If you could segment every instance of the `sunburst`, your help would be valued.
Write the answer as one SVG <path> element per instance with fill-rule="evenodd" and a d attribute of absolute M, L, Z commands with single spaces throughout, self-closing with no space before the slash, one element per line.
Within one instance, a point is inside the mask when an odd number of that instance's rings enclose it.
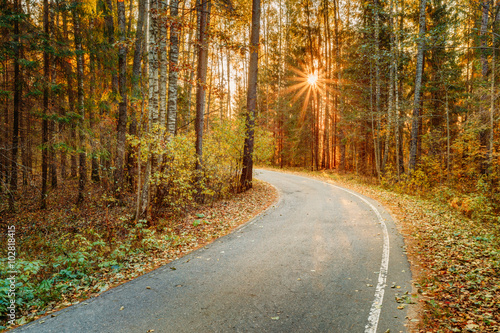
<path fill-rule="evenodd" d="M 311 74 L 309 74 L 307 80 L 308 84 L 312 86 L 316 86 L 317 80 L 318 82 L 318 78 L 317 74 L 313 73 Z"/>
<path fill-rule="evenodd" d="M 286 90 L 290 92 L 296 91 L 296 93 L 292 99 L 292 102 L 294 102 L 300 98 L 305 92 L 306 94 L 302 108 L 301 113 L 301 120 L 303 120 L 305 115 L 305 111 L 308 105 L 311 98 L 316 102 L 320 95 L 324 94 L 327 89 L 329 89 L 328 83 L 332 82 L 332 80 L 326 79 L 323 71 L 306 66 L 304 71 L 291 66 L 291 70 L 298 76 L 290 78 L 293 81 L 297 81 L 299 82 L 291 86 Z"/>

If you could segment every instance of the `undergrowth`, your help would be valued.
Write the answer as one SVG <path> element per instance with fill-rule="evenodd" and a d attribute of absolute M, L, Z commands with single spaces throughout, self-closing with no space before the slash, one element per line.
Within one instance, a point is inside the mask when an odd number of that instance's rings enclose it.
<path fill-rule="evenodd" d="M 16 316 L 13 324 L 21 325 L 35 318 L 101 293 L 117 283 L 130 279 L 228 232 L 233 226 L 268 205 L 267 196 L 273 191 L 260 184 L 248 193 L 236 193 L 240 173 L 244 136 L 244 118 L 212 124 L 211 132 L 205 136 L 202 172 L 195 169 L 194 135 L 187 134 L 168 139 L 159 134 L 163 130 L 157 127 L 141 138 L 129 136 L 130 149 L 138 155 L 132 156 L 135 161 L 139 160 L 142 176 L 149 162 L 153 165 L 149 179 L 150 197 L 147 213 L 142 219 L 136 219 L 138 184 L 129 184 L 127 188 L 119 189 L 119 199 L 113 191 L 111 172 L 101 165 L 101 181 L 87 184 L 84 202 L 77 203 L 78 179 L 67 178 L 48 193 L 46 210 L 40 209 L 38 188 L 25 186 L 20 190 L 16 212 L 7 211 L 7 200 L 0 201 L 0 211 L 2 215 L 0 243 L 7 244 L 7 228 L 15 227 L 15 260 L 9 262 L 7 246 L 0 247 L 0 330 L 12 326 L 7 315 L 11 300 L 15 300 Z M 259 129 L 255 134 L 257 160 L 267 160 L 272 152 L 269 133 Z M 10 297 L 11 289 L 15 291 L 15 297 Z M 15 281 L 9 279 L 14 274 Z"/>

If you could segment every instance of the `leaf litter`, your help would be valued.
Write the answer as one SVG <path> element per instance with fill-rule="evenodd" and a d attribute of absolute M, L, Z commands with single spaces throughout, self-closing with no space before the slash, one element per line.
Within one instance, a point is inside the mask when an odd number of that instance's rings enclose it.
<path fill-rule="evenodd" d="M 48 287 L 58 291 L 52 295 L 44 296 L 45 301 L 18 306 L 18 317 L 15 327 L 44 316 L 49 315 L 79 301 L 90 298 L 179 258 L 222 237 L 276 203 L 278 196 L 276 189 L 267 183 L 254 179 L 253 188 L 243 193 L 237 193 L 233 197 L 186 209 L 184 216 L 171 218 L 167 221 L 160 218 L 153 222 L 151 227 L 138 225 L 134 230 L 140 230 L 133 245 L 126 243 L 123 225 L 130 219 L 127 208 L 134 205 L 116 206 L 109 209 L 100 207 L 98 202 L 90 200 L 85 202 L 85 207 L 68 208 L 67 202 L 61 202 L 59 206 L 54 205 L 40 217 L 38 209 L 26 209 L 9 218 L 6 223 L 16 225 L 17 246 L 23 250 L 19 254 L 20 262 L 30 284 L 25 287 L 29 292 L 30 285 L 39 290 L 38 282 L 53 281 L 64 272 L 71 277 Z M 98 225 L 108 231 L 109 237 L 90 244 L 89 239 L 79 235 L 91 225 Z M 68 239 L 65 244 L 72 242 L 78 247 L 84 247 L 90 251 L 100 250 L 105 255 L 91 257 L 90 253 L 78 250 L 74 253 L 65 252 L 64 248 L 51 246 L 51 242 L 61 241 L 61 237 Z M 103 262 L 101 258 L 109 257 L 111 246 L 121 237 L 122 246 L 116 259 Z M 67 269 L 59 265 L 56 260 L 62 260 L 64 265 L 70 264 Z M 6 328 L 1 326 L 7 322 L 1 317 L 0 332 Z M 98 191 L 89 195 L 99 197 Z M 85 268 L 84 274 L 80 270 L 80 266 Z M 40 246 L 40 239 L 46 244 Z M 80 256 L 73 259 L 75 253 Z M 198 224 L 193 222 L 199 220 Z"/>

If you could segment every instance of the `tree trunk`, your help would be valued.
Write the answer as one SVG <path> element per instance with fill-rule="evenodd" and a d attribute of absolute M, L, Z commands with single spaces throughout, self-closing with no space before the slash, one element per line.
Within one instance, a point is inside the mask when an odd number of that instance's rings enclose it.
<path fill-rule="evenodd" d="M 132 69 L 132 91 L 131 89 L 132 99 L 130 113 L 130 117 L 129 134 L 133 136 L 138 135 L 137 104 L 137 100 L 142 99 L 142 81 L 140 77 L 143 54 L 143 48 L 145 32 L 145 28 L 144 28 L 146 8 L 146 0 L 139 0 L 138 17 L 136 28 L 136 37 Z M 139 176 L 137 169 L 139 165 L 134 166 L 135 162 L 133 156 L 133 148 L 129 147 L 127 157 L 127 167 L 130 184 L 132 187 L 135 175 Z M 140 184 L 138 184 L 139 188 Z"/>
<path fill-rule="evenodd" d="M 395 71 L 397 70 L 395 62 L 395 46 L 394 37 L 393 6 L 393 2 L 394 1 L 390 0 L 389 26 L 390 40 L 390 75 L 388 87 L 388 100 L 387 123 L 387 129 L 386 133 L 384 151 L 381 168 L 381 172 L 384 173 L 389 154 L 390 147 L 389 146 L 391 136 L 391 131 L 393 119 L 393 108 L 395 103 L 394 98 L 394 83 Z"/>
<path fill-rule="evenodd" d="M 395 34 L 395 41 L 396 49 L 394 78 L 395 102 L 395 135 L 396 145 L 395 149 L 396 157 L 396 170 L 398 181 L 400 180 L 401 167 L 400 160 L 400 147 L 401 143 L 399 139 L 400 125 L 399 97 L 399 51 L 400 53 L 399 30 Z M 396 1 L 396 14 L 398 14 L 398 7 Z"/>
<path fill-rule="evenodd" d="M 158 55 L 156 45 L 158 38 L 158 0 L 149 0 L 149 39 L 148 44 L 149 88 L 148 105 L 149 131 L 155 130 L 158 120 Z M 149 180 L 152 169 L 153 156 L 151 152 L 151 144 L 148 144 L 148 160 L 146 166 L 143 182 L 142 192 L 138 206 L 140 206 L 139 212 L 137 219 L 147 217 L 147 210 L 149 202 L 150 187 Z"/>
<path fill-rule="evenodd" d="M 115 194 L 119 197 L 124 185 L 124 172 L 125 150 L 127 116 L 127 49 L 125 44 L 126 38 L 125 4 L 123 0 L 118 0 L 117 5 L 118 17 L 120 33 L 120 38 L 121 44 L 119 50 L 118 64 L 119 70 L 119 89 L 120 97 L 117 130 L 117 140 L 115 170 Z"/>
<path fill-rule="evenodd" d="M 228 49 L 227 52 L 227 71 L 226 69 L 227 77 L 227 110 L 226 112 L 228 120 L 231 116 L 231 80 L 230 76 L 231 72 L 230 61 L 230 49 Z"/>
<path fill-rule="evenodd" d="M 83 84 L 84 78 L 84 70 L 82 42 L 79 12 L 80 10 L 80 2 L 77 0 L 77 5 L 73 10 L 74 37 L 74 41 L 76 53 L 77 75 L 77 108 L 80 116 L 79 125 L 79 139 L 80 143 L 79 154 L 79 176 L 78 199 L 79 203 L 83 201 L 85 188 L 87 180 L 86 154 L 85 149 L 85 145 L 84 122 L 85 118 L 84 109 L 84 88 Z"/>
<path fill-rule="evenodd" d="M 95 85 L 89 85 L 89 121 L 90 127 L 92 132 L 95 133 L 96 122 L 95 117 L 96 105 L 95 100 L 96 102 Z M 95 182 L 100 182 L 99 169 L 99 162 L 97 158 L 97 154 L 95 146 L 95 137 L 92 137 L 92 141 L 91 145 L 92 149 L 91 158 L 91 180 Z M 91 82 L 96 82 L 96 73 L 95 65 L 96 55 L 90 52 L 89 57 L 89 69 L 91 80 Z M 94 21 L 96 20 L 92 17 L 90 20 L 90 30 L 93 31 L 95 26 Z M 91 41 L 90 42 L 92 46 L 95 42 L 93 32 L 90 36 Z"/>
<path fill-rule="evenodd" d="M 330 126 L 330 112 L 329 108 L 330 104 L 330 93 L 329 89 L 326 89 L 325 94 L 325 107 L 324 122 L 323 126 L 324 130 L 323 137 L 323 143 L 322 166 L 323 169 L 330 169 L 330 139 L 329 141 L 330 134 L 329 130 Z M 326 82 L 329 82 L 330 74 L 330 65 L 331 61 L 330 52 L 330 33 L 329 10 L 329 1 L 325 0 L 323 3 L 324 18 L 325 44 L 324 48 L 325 52 L 326 64 L 325 78 Z"/>
<path fill-rule="evenodd" d="M 18 149 L 19 119 L 22 91 L 22 87 L 20 67 L 21 46 L 20 37 L 19 18 L 14 21 L 14 50 L 15 54 L 14 63 L 14 90 L 13 121 L 12 144 L 11 166 L 10 171 L 9 205 L 9 210 L 14 211 L 15 209 L 15 196 L 17 192 L 17 184 L 18 168 L 17 164 L 18 158 Z M 20 0 L 15 0 L 14 3 L 16 13 L 21 14 L 22 10 L 20 4 Z"/>
<path fill-rule="evenodd" d="M 495 76 L 496 58 L 495 37 L 495 33 L 496 19 L 492 28 L 492 46 L 493 48 L 492 53 L 491 76 L 490 99 L 490 110 L 489 114 L 490 118 L 490 122 L 488 130 L 489 131 L 488 154 L 488 162 L 487 173 L 490 174 L 493 172 L 493 160 L 494 138 L 494 119 L 495 111 L 494 113 L 495 99 Z"/>
<path fill-rule="evenodd" d="M 73 83 L 73 73 L 71 64 L 68 57 L 68 61 L 64 61 L 64 67 L 66 76 L 67 84 L 68 108 L 71 113 L 75 113 L 75 101 Z M 75 124 L 71 122 L 70 135 L 70 145 L 71 149 L 70 162 L 70 176 L 75 179 L 77 175 L 77 161 L 75 153 L 76 153 L 76 135 Z M 67 16 L 64 10 L 62 15 L 63 21 L 63 32 L 65 44 L 65 51 L 69 52 L 69 46 L 70 42 L 68 28 L 68 23 Z M 66 156 L 65 151 L 61 153 L 62 166 L 62 173 L 61 175 L 63 179 L 67 177 L 66 170 Z"/>
<path fill-rule="evenodd" d="M 480 116 L 481 125 L 485 127 L 479 131 L 479 136 L 481 152 L 480 163 L 480 174 L 486 174 L 489 170 L 488 166 L 489 164 L 488 151 L 489 129 L 488 122 L 489 124 L 488 114 L 486 107 L 487 94 L 483 93 L 480 99 L 479 118 Z M 490 4 L 490 0 L 484 0 L 482 3 L 482 13 L 480 33 L 480 47 L 481 45 L 480 56 L 482 69 L 481 70 L 482 78 L 486 84 L 488 78 L 489 66 L 487 56 L 488 58 L 487 35 L 488 23 Z"/>
<path fill-rule="evenodd" d="M 177 116 L 177 86 L 178 76 L 179 36 L 180 23 L 178 20 L 178 10 L 179 0 L 171 0 L 170 7 L 170 15 L 172 18 L 172 22 L 170 28 L 170 39 L 169 62 L 169 73 L 168 92 L 167 121 L 167 131 L 170 137 L 174 136 L 176 132 Z"/>
<path fill-rule="evenodd" d="M 50 68 L 48 50 L 49 42 L 48 44 L 49 32 L 49 7 L 48 0 L 43 0 L 43 20 L 44 34 L 45 36 L 43 57 L 44 67 L 43 109 L 42 130 L 42 180 L 41 203 L 41 209 L 45 209 L 46 207 L 48 168 L 48 119 L 49 99 L 49 66 Z"/>
<path fill-rule="evenodd" d="M 190 29 L 189 37 L 188 54 L 190 64 L 193 68 L 189 71 L 188 84 L 188 93 L 187 99 L 188 103 L 187 107 L 186 124 L 187 126 L 191 121 L 191 115 L 192 95 L 194 75 L 194 69 L 196 60 L 199 47 L 195 47 L 195 51 L 191 52 L 191 47 L 193 43 L 192 40 L 192 29 Z M 196 10 L 197 26 L 199 26 L 200 15 L 199 14 L 200 10 Z M 196 0 L 195 4 L 198 9 L 201 5 L 200 0 Z M 196 29 L 196 42 L 199 38 L 199 29 Z M 192 21 L 194 16 L 191 16 L 191 23 Z M 192 52 L 192 60 L 191 58 L 191 54 Z"/>
<path fill-rule="evenodd" d="M 196 165 L 195 167 L 198 173 L 197 178 L 201 177 L 201 174 L 203 162 L 203 132 L 204 122 L 205 100 L 205 96 L 207 73 L 208 51 L 208 39 L 207 30 L 209 22 L 209 14 L 211 7 L 210 0 L 201 0 L 201 6 L 198 7 L 200 12 L 199 29 L 199 38 L 198 43 L 199 47 L 198 52 L 197 82 L 196 105 L 196 117 L 195 124 L 196 140 L 195 144 L 196 152 Z"/>
<path fill-rule="evenodd" d="M 51 188 L 54 189 L 58 187 L 57 166 L 56 155 L 56 151 L 54 146 L 57 140 L 56 125 L 54 120 L 49 121 L 49 132 L 52 143 L 50 146 L 49 155 L 49 170 L 51 182 Z M 60 62 L 60 58 L 54 55 L 52 63 L 50 73 L 51 79 L 51 83 L 54 87 L 57 83 L 57 77 L 56 64 Z M 59 15 L 57 12 L 56 21 L 54 19 L 54 15 L 49 13 L 49 23 L 50 27 L 59 27 Z M 56 108 L 55 105 L 55 99 L 49 94 L 50 100 L 50 107 L 53 113 Z M 56 29 L 52 28 L 54 32 L 50 34 L 56 39 L 55 33 Z M 53 2 L 50 3 L 53 5 Z"/>
<path fill-rule="evenodd" d="M 160 15 L 158 19 L 159 25 L 159 64 L 160 70 L 159 93 L 159 120 L 160 126 L 165 127 L 166 123 L 167 95 L 167 68 L 168 64 L 167 57 L 166 41 L 167 37 L 167 26 L 166 15 L 168 6 L 164 0 L 159 0 L 160 6 Z"/>
<path fill-rule="evenodd" d="M 380 28 L 379 5 L 378 0 L 374 0 L 375 39 L 375 94 L 375 110 L 377 119 L 376 126 L 377 129 L 375 138 L 376 138 L 375 142 L 376 164 L 376 169 L 378 174 L 382 173 L 381 172 L 381 151 L 380 142 L 381 110 L 381 90 L 380 67 Z"/>
<path fill-rule="evenodd" d="M 240 189 L 244 191 L 252 188 L 253 161 L 254 141 L 254 133 L 257 97 L 258 62 L 259 46 L 260 20 L 260 0 L 252 0 L 252 24 L 250 42 L 250 53 L 248 79 L 247 105 L 246 120 L 246 132 L 243 155 L 242 167 L 242 172 L 240 180 Z"/>
<path fill-rule="evenodd" d="M 426 0 L 420 0 L 419 27 L 418 47 L 416 68 L 415 83 L 415 87 L 413 109 L 411 136 L 410 151 L 409 170 L 410 172 L 414 171 L 416 166 L 417 150 L 419 131 L 419 123 L 421 103 L 421 90 L 423 70 L 424 63 L 425 41 L 426 19 L 426 14 L 425 10 L 426 6 Z"/>
<path fill-rule="evenodd" d="M 132 93 L 134 97 L 138 97 L 140 95 L 139 86 L 140 81 L 141 67 L 143 51 L 143 44 L 145 32 L 144 26 L 145 16 L 146 10 L 145 9 L 147 0 L 139 0 L 138 17 L 136 29 L 136 36 L 134 54 L 133 58 L 132 75 Z M 135 111 L 131 115 L 135 117 Z"/>
<path fill-rule="evenodd" d="M 113 8 L 112 0 L 106 0 L 105 20 L 106 24 L 106 32 L 108 39 L 108 46 L 112 51 L 115 42 L 114 31 Z M 116 100 L 116 95 L 118 92 L 118 78 L 116 70 L 114 64 L 111 68 L 112 82 L 112 86 L 113 100 Z M 115 59 L 113 54 L 111 58 Z"/>
<path fill-rule="evenodd" d="M 338 94 L 337 98 L 336 105 L 340 104 L 340 110 L 339 114 L 341 121 L 344 115 L 343 89 L 342 84 L 342 70 L 340 62 L 341 62 L 340 47 L 339 20 L 340 13 L 339 10 L 338 0 L 334 0 L 334 24 L 335 32 L 336 54 L 337 76 L 337 86 Z M 341 173 L 345 171 L 346 167 L 346 153 L 344 135 L 344 129 L 342 128 L 337 129 L 337 120 L 335 123 L 335 132 L 339 131 L 338 132 L 338 141 L 340 141 L 340 157 L 339 170 Z M 335 140 L 337 140 L 337 135 L 335 135 Z"/>
<path fill-rule="evenodd" d="M 8 193 L 8 158 L 6 153 L 4 154 L 0 154 L 0 193 Z M 4 126 L 7 127 L 9 124 L 9 115 L 11 107 L 9 95 L 2 96 L 3 108 L 3 117 L 0 121 L 3 121 Z M 3 75 L 2 86 L 2 90 L 6 91 L 11 83 L 9 73 L 5 70 L 10 62 L 4 60 L 2 63 L 2 71 Z M 7 128 L 0 134 L 1 144 L 0 149 L 7 151 L 8 147 L 9 139 L 9 131 Z"/>

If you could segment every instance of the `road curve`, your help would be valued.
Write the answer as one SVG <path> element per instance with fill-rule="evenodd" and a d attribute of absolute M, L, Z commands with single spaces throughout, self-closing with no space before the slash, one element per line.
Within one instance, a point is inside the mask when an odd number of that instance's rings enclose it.
<path fill-rule="evenodd" d="M 110 333 L 161 332 L 384 332 L 405 332 L 406 308 L 400 311 L 394 297 L 411 290 L 411 276 L 408 262 L 402 248 L 403 240 L 396 230 L 390 215 L 376 201 L 327 183 L 305 177 L 269 171 L 257 170 L 257 177 L 274 185 L 280 192 L 280 199 L 277 204 L 239 229 L 207 246 L 152 272 L 104 293 L 98 297 L 57 312 L 55 317 L 45 317 L 19 328 L 14 332 L 86 332 Z"/>

